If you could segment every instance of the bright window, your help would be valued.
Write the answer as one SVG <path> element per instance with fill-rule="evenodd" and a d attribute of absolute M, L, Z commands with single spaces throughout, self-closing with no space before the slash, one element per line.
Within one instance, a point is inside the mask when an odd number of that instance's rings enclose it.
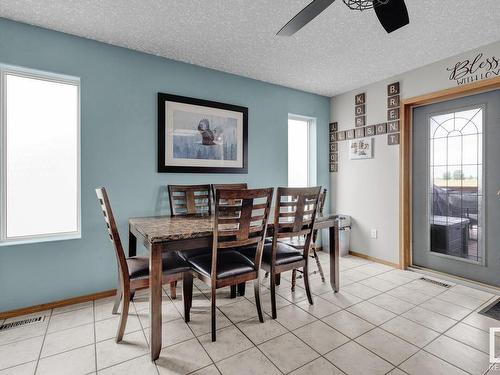
<path fill-rule="evenodd" d="M 1 211 L 0 244 L 5 245 L 32 242 L 67 239 L 80 237 L 80 80 L 76 78 L 0 66 L 1 79 L 0 84 L 2 93 L 0 130 L 2 147 L 1 154 Z"/>
<path fill-rule="evenodd" d="M 315 135 L 315 119 L 293 115 L 289 115 L 288 124 L 288 187 L 301 187 L 314 186 L 316 183 L 315 169 L 316 164 Z"/>

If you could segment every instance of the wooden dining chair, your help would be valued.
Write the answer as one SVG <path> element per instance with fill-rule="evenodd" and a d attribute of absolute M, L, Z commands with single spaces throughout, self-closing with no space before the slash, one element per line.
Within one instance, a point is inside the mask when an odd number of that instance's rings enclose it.
<path fill-rule="evenodd" d="M 321 278 L 322 282 L 325 282 L 325 278 L 323 269 L 321 263 L 317 254 L 317 247 L 316 245 L 318 230 L 314 230 L 313 232 L 310 250 L 310 256 L 315 259 L 316 265 Z M 317 213 L 322 215 L 323 211 L 326 198 L 327 189 L 323 189 L 319 196 Z M 299 249 L 303 249 L 305 245 L 305 236 L 296 238 L 290 239 L 288 243 L 292 246 Z M 296 282 L 297 276 L 297 272 L 300 272 L 299 268 L 292 271 L 291 291 L 295 291 Z M 316 274 L 316 271 L 312 272 Z"/>
<path fill-rule="evenodd" d="M 137 256 L 126 258 L 122 245 L 107 193 L 105 187 L 100 187 L 95 189 L 104 217 L 110 239 L 113 245 L 118 266 L 119 283 L 112 312 L 116 314 L 122 301 L 122 310 L 116 336 L 116 342 L 120 342 L 123 338 L 128 316 L 130 302 L 133 298 L 136 289 L 147 288 L 149 285 L 149 257 Z M 189 264 L 175 252 L 168 252 L 163 258 L 163 276 L 162 283 L 169 283 L 183 279 L 183 290 L 184 316 L 187 323 L 190 319 L 190 312 L 192 297 L 193 278 Z"/>
<path fill-rule="evenodd" d="M 281 273 L 299 268 L 302 268 L 307 297 L 310 304 L 314 304 L 310 290 L 308 268 L 309 252 L 317 210 L 321 187 L 303 188 L 294 188 L 278 187 L 276 196 L 272 242 L 265 243 L 262 258 L 262 268 L 269 272 L 271 292 L 272 316 L 274 320 L 277 316 L 276 301 L 276 295 L 275 291 L 278 277 Z M 305 244 L 303 249 L 298 249 L 281 241 L 285 238 L 299 237 L 305 236 Z M 248 257 L 252 257 L 256 249 L 248 248 L 241 251 Z"/>
<path fill-rule="evenodd" d="M 260 323 L 264 321 L 260 301 L 260 294 L 259 271 L 273 193 L 273 187 L 263 189 L 237 190 L 216 190 L 214 227 L 213 232 L 213 241 L 211 253 L 193 257 L 188 260 L 196 276 L 207 284 L 211 286 L 211 319 L 212 341 L 216 341 L 216 290 L 223 287 L 234 285 L 253 280 L 254 282 L 255 301 Z M 249 246 L 255 246 L 256 251 L 251 259 L 234 250 L 236 249 Z"/>
<path fill-rule="evenodd" d="M 247 189 L 247 183 L 231 183 L 227 184 L 211 184 L 212 197 L 212 201 L 215 202 L 215 194 L 217 190 L 224 189 L 236 189 L 240 190 L 243 189 Z M 238 285 L 231 286 L 230 298 L 236 298 L 237 291 L 240 296 L 245 296 L 245 291 L 246 283 L 242 283 Z M 230 203 L 232 202 L 227 202 Z"/>

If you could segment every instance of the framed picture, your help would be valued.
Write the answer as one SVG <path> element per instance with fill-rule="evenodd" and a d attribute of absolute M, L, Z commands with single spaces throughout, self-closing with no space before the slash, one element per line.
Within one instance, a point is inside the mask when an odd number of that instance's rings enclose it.
<path fill-rule="evenodd" d="M 350 140 L 349 143 L 349 159 L 353 160 L 368 159 L 373 158 L 373 138 Z"/>
<path fill-rule="evenodd" d="M 247 145 L 248 141 L 248 108 L 227 104 L 192 98 L 161 93 L 158 93 L 158 172 L 213 173 L 247 173 L 248 167 Z"/>

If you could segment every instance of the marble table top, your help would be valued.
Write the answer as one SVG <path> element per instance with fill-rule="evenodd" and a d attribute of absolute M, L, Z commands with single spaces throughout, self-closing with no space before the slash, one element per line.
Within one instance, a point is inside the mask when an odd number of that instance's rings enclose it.
<path fill-rule="evenodd" d="M 153 243 L 191 239 L 195 238 L 208 237 L 213 235 L 213 216 L 204 215 L 206 216 L 164 216 L 129 218 L 129 225 L 142 235 L 149 243 Z M 315 228 L 324 228 L 333 226 L 335 214 L 323 214 L 317 216 L 316 221 Z M 268 227 L 273 225 L 273 218 L 270 216 Z"/>

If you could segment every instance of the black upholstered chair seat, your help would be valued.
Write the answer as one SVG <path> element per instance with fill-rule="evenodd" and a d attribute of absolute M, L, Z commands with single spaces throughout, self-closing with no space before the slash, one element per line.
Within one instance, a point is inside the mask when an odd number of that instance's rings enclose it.
<path fill-rule="evenodd" d="M 251 272 L 255 270 L 254 263 L 246 257 L 238 252 L 233 250 L 225 250 L 223 251 L 219 251 L 217 257 L 217 279 L 221 279 Z M 188 262 L 195 270 L 209 277 L 211 274 L 212 252 L 205 254 L 189 258 Z"/>
<path fill-rule="evenodd" d="M 303 259 L 303 255 L 302 251 L 284 243 L 277 241 L 276 260 L 275 264 L 279 265 L 291 263 L 302 260 Z M 267 240 L 264 246 L 262 258 L 262 262 L 269 264 L 271 263 L 272 242 L 267 244 Z M 250 259 L 254 259 L 255 255 L 256 247 L 249 248 L 241 249 L 238 251 L 247 257 Z"/>
<path fill-rule="evenodd" d="M 187 261 L 187 260 L 196 256 L 203 255 L 211 254 L 212 250 L 212 249 L 203 248 L 201 249 L 196 249 L 188 250 L 178 251 L 179 256 L 183 259 Z"/>
<path fill-rule="evenodd" d="M 189 271 L 190 269 L 190 265 L 175 252 L 170 252 L 163 254 L 163 259 L 162 266 L 163 274 L 171 274 Z M 130 279 L 135 279 L 149 276 L 149 257 L 141 256 L 137 256 L 126 259 L 126 261 L 128 266 Z"/>

